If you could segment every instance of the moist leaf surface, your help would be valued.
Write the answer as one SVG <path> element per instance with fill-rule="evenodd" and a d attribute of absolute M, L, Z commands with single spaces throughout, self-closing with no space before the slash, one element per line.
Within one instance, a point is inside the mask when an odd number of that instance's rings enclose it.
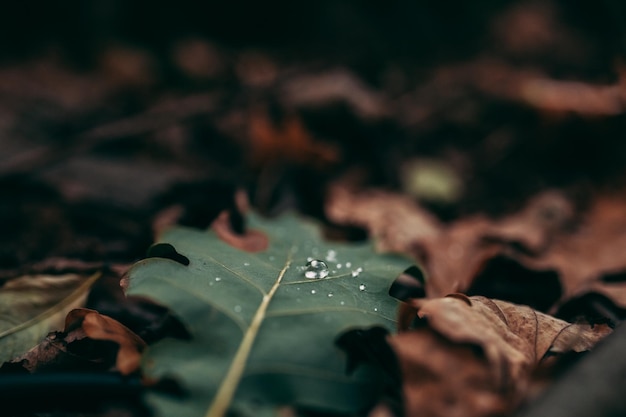
<path fill-rule="evenodd" d="M 179 227 L 167 231 L 159 241 L 173 245 L 178 253 L 189 259 L 187 266 L 169 259 L 151 258 L 138 262 L 129 273 L 128 294 L 146 296 L 169 307 L 188 328 L 193 338 L 189 341 L 167 339 L 150 348 L 144 369 L 152 377 L 171 376 L 179 380 L 190 395 L 182 401 L 155 395 L 151 400 L 158 414 L 183 416 L 224 415 L 230 408 L 248 414 L 258 407 L 266 408 L 285 404 L 296 405 L 329 411 L 353 413 L 370 405 L 376 398 L 377 385 L 366 368 L 346 376 L 346 357 L 334 344 L 335 338 L 346 329 L 379 325 L 390 330 L 394 329 L 397 302 L 387 295 L 389 285 L 409 261 L 393 256 L 376 254 L 370 244 L 347 245 L 323 241 L 316 226 L 293 215 L 285 215 L 275 220 L 266 220 L 252 214 L 248 220 L 250 228 L 266 234 L 270 242 L 267 250 L 253 254 L 228 245 L 214 233 Z M 329 266 L 329 276 L 323 279 L 306 279 L 304 271 L 308 258 L 322 259 Z"/>

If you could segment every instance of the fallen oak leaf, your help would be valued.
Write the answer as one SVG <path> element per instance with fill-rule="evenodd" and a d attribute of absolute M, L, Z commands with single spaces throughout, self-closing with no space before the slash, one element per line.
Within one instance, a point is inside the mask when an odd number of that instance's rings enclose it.
<path fill-rule="evenodd" d="M 608 325 L 591 326 L 584 324 L 572 324 L 524 306 L 479 296 L 469 297 L 459 294 L 452 294 L 443 298 L 428 300 L 409 300 L 410 304 L 415 307 L 419 318 L 427 318 L 429 326 L 455 342 L 476 344 L 483 348 L 487 357 L 496 368 L 506 362 L 509 369 L 506 373 L 514 377 L 523 374 L 526 367 L 540 363 L 548 353 L 561 353 L 567 350 L 578 352 L 589 350 L 594 344 L 612 331 Z"/>
<path fill-rule="evenodd" d="M 74 329 L 79 328 L 84 332 L 85 336 L 91 339 L 109 341 L 116 343 L 119 347 L 116 357 L 116 367 L 119 372 L 124 375 L 130 374 L 138 370 L 140 366 L 142 354 L 146 346 L 145 342 L 138 336 L 125 326 L 110 317 L 103 315 L 93 310 L 83 308 L 73 310 L 67 315 L 66 319 L 65 332 L 69 333 Z"/>
<path fill-rule="evenodd" d="M 568 323 L 524 306 L 478 296 L 470 297 L 460 294 L 452 294 L 447 297 L 435 299 L 412 299 L 407 302 L 412 308 L 401 310 L 406 317 L 399 317 L 399 323 L 405 323 L 399 335 L 389 337 L 389 343 L 397 354 L 405 377 L 404 393 L 407 415 L 417 414 L 425 406 L 433 416 L 461 415 L 470 416 L 499 415 L 506 409 L 512 409 L 522 400 L 528 389 L 533 370 L 549 356 L 572 351 L 579 352 L 588 350 L 612 330 L 606 325 L 592 326 Z M 428 405 L 433 396 L 443 404 L 453 404 L 457 414 L 450 412 L 450 405 L 439 410 Z M 432 396 L 424 396 L 422 390 L 436 381 L 437 388 L 432 390 Z M 406 328 L 406 323 L 412 322 L 415 318 L 422 319 L 417 329 Z M 449 374 L 448 363 L 458 363 L 459 368 Z M 464 387 L 474 392 L 470 396 L 456 391 Z M 463 376 L 454 382 L 460 371 Z M 464 370 L 463 366 L 469 366 L 471 370 Z M 477 405 L 476 398 L 483 398 Z M 437 352 L 435 360 L 432 352 Z M 421 352 L 418 356 L 414 350 Z"/>
<path fill-rule="evenodd" d="M 397 257 L 376 255 L 371 244 L 342 244 L 323 241 L 319 226 L 293 215 L 284 215 L 274 220 L 266 220 L 252 214 L 245 218 L 252 228 L 267 234 L 270 244 L 265 252 L 250 253 L 228 244 L 218 237 L 214 231 L 174 228 L 162 235 L 160 245 L 168 243 L 189 260 L 188 266 L 165 258 L 151 258 L 138 262 L 129 272 L 127 294 L 147 297 L 171 309 L 189 331 L 192 339 L 184 342 L 165 339 L 151 346 L 144 370 L 149 377 L 159 378 L 165 375 L 176 377 L 191 394 L 186 400 L 174 402 L 168 397 L 153 395 L 150 400 L 157 415 L 225 415 L 231 410 L 253 415 L 242 410 L 256 409 L 259 402 L 267 407 L 291 406 L 342 413 L 353 413 L 366 409 L 375 403 L 380 382 L 367 368 L 346 376 L 346 359 L 333 344 L 334 337 L 350 328 L 378 325 L 393 329 L 397 301 L 387 295 L 389 273 L 406 264 L 406 260 Z M 316 258 L 322 258 L 320 276 L 310 276 L 307 263 Z"/>

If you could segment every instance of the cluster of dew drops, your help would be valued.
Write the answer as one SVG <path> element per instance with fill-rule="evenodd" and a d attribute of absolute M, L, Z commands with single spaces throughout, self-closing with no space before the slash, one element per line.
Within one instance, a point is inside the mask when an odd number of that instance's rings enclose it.
<path fill-rule="evenodd" d="M 323 279 L 328 277 L 330 271 L 326 262 L 320 259 L 316 259 L 309 257 L 304 268 L 304 276 L 308 279 Z M 332 250 L 329 250 L 326 257 L 327 262 L 335 262 L 337 269 L 341 269 L 344 266 L 340 263 L 337 263 L 336 255 L 336 251 Z M 358 277 L 363 272 L 363 268 L 359 267 L 351 271 L 351 277 Z M 365 291 L 367 286 L 363 283 L 360 283 L 358 287 L 359 291 Z M 348 261 L 345 265 L 346 268 L 351 268 L 352 264 Z M 329 297 L 334 296 L 330 292 Z"/>

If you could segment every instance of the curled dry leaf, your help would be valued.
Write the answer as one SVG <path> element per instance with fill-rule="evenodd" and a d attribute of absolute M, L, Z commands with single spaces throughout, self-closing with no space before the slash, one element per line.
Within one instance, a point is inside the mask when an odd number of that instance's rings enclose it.
<path fill-rule="evenodd" d="M 65 332 L 71 332 L 72 329 L 80 328 L 89 339 L 109 341 L 116 343 L 119 347 L 116 358 L 116 367 L 119 372 L 124 375 L 130 374 L 139 369 L 142 353 L 146 345 L 142 339 L 125 326 L 110 317 L 101 314 L 96 311 L 82 308 L 73 310 L 67 315 L 66 319 Z"/>
<path fill-rule="evenodd" d="M 114 366 L 122 375 L 128 375 L 139 369 L 141 355 L 145 347 L 144 341 L 137 335 L 117 321 L 96 311 L 84 308 L 80 308 L 70 311 L 66 316 L 64 330 L 50 333 L 42 342 L 24 354 L 12 360 L 11 363 L 19 364 L 25 369 L 30 372 L 76 369 L 81 371 L 92 370 L 105 370 Z M 105 344 L 101 341 L 113 342 L 113 344 Z"/>
<path fill-rule="evenodd" d="M 401 328 L 402 334 L 389 337 L 389 342 L 398 356 L 403 371 L 405 404 L 407 415 L 449 416 L 454 415 L 472 416 L 501 415 L 505 410 L 514 408 L 526 393 L 532 372 L 547 356 L 567 352 L 580 352 L 588 350 L 612 330 L 606 325 L 591 326 L 578 324 L 571 324 L 523 306 L 483 297 L 470 297 L 460 294 L 453 294 L 447 297 L 434 299 L 409 299 L 410 309 L 404 309 L 403 314 L 410 317 L 400 317 L 399 323 L 408 323 L 417 318 L 425 319 L 425 325 L 414 330 Z"/>

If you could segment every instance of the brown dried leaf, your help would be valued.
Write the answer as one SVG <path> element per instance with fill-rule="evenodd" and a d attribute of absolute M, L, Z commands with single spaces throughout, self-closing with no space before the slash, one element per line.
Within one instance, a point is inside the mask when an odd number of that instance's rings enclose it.
<path fill-rule="evenodd" d="M 403 391 L 405 415 L 409 416 L 440 417 L 456 416 L 461 417 L 483 417 L 504 415 L 510 407 L 508 399 L 512 394 L 502 391 L 493 379 L 486 361 L 467 346 L 452 343 L 437 333 L 427 328 L 422 328 L 414 331 L 401 333 L 388 338 L 389 343 L 396 353 L 403 376 Z"/>
<path fill-rule="evenodd" d="M 337 223 L 361 226 L 367 228 L 374 239 L 378 250 L 385 252 L 396 252 L 408 254 L 414 254 L 416 242 L 440 235 L 442 231 L 442 227 L 436 218 L 418 205 L 411 198 L 382 190 L 372 189 L 358 192 L 341 183 L 331 187 L 327 201 L 326 211 L 329 218 Z"/>
<path fill-rule="evenodd" d="M 119 372 L 125 375 L 132 373 L 139 369 L 142 353 L 146 345 L 142 339 L 125 326 L 110 317 L 101 314 L 93 310 L 85 309 L 76 309 L 67 314 L 66 321 L 65 332 L 71 332 L 71 330 L 79 328 L 82 329 L 87 337 L 96 340 L 104 340 L 116 343 L 119 347 L 116 359 L 116 367 Z"/>
<path fill-rule="evenodd" d="M 518 213 L 501 220 L 492 220 L 478 215 L 460 220 L 447 227 L 443 226 L 429 213 L 408 197 L 379 190 L 355 191 L 339 183 L 331 189 L 326 208 L 327 214 L 331 220 L 343 224 L 352 224 L 367 228 L 375 239 L 379 250 L 406 253 L 418 259 L 427 272 L 426 292 L 429 297 L 440 297 L 450 293 L 466 291 L 488 260 L 498 255 L 512 250 L 524 253 L 539 253 L 551 244 L 555 234 L 568 226 L 572 219 L 574 212 L 570 202 L 557 192 L 546 192 L 534 198 Z"/>
<path fill-rule="evenodd" d="M 535 259 L 528 257 L 519 258 L 525 265 L 531 268 L 542 269 L 551 268 L 558 271 L 564 288 L 563 301 L 592 291 L 605 295 L 621 307 L 626 309 L 626 279 L 620 279 L 620 275 L 626 271 L 626 258 L 623 251 L 626 246 L 626 198 L 618 195 L 605 195 L 597 197 L 591 207 L 585 215 L 576 231 L 572 233 L 562 233 L 556 237 L 554 242 L 543 256 Z M 610 279 L 602 279 L 609 276 L 613 277 Z"/>
<path fill-rule="evenodd" d="M 403 328 L 403 333 L 390 338 L 390 343 L 399 357 L 404 376 L 405 407 L 408 415 L 469 416 L 501 415 L 504 411 L 517 405 L 527 391 L 532 371 L 541 363 L 548 353 L 555 354 L 572 351 L 577 352 L 588 350 L 612 330 L 606 325 L 591 326 L 578 324 L 571 324 L 523 306 L 483 297 L 467 297 L 461 294 L 453 294 L 447 297 L 429 300 L 423 299 L 410 300 L 411 309 L 403 309 L 404 314 L 411 317 L 401 317 L 399 322 L 407 323 L 418 317 L 426 320 L 427 326 L 414 330 Z"/>

